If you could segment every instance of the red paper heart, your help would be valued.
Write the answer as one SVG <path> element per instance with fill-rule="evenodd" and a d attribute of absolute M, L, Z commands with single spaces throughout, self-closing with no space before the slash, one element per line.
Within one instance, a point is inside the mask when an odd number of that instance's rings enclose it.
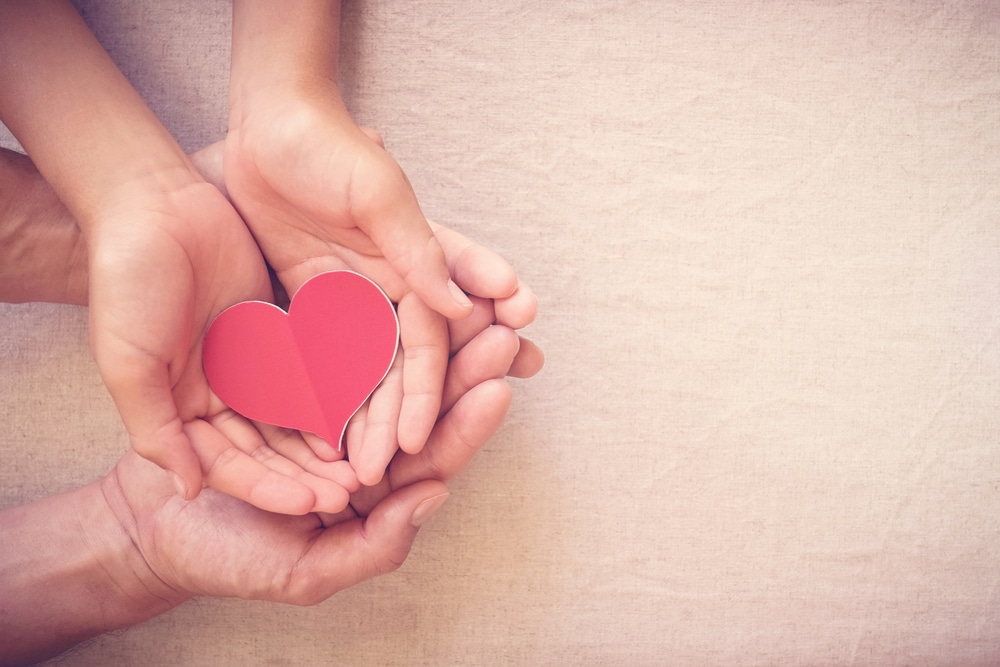
<path fill-rule="evenodd" d="M 361 275 L 347 271 L 335 271 L 317 275 L 302 285 L 292 300 L 287 314 L 275 305 L 257 301 L 240 302 L 221 313 L 213 322 L 204 340 L 204 369 L 212 390 L 235 411 L 256 421 L 314 433 L 338 447 L 347 423 L 386 375 L 395 357 L 400 327 L 393 305 L 377 285 Z"/>

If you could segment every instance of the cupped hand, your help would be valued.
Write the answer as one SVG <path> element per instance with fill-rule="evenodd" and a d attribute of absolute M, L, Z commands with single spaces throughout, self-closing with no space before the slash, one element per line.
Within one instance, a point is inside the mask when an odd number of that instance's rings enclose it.
<path fill-rule="evenodd" d="M 150 175 L 109 198 L 115 205 L 101 212 L 88 234 L 91 342 L 100 372 L 122 416 L 134 451 L 174 473 L 174 485 L 187 499 L 196 496 L 205 483 L 268 510 L 301 514 L 319 508 L 343 507 L 357 479 L 344 463 L 321 462 L 304 443 L 296 447 L 291 438 L 283 438 L 281 451 L 269 446 L 251 424 L 227 410 L 209 388 L 202 369 L 202 337 L 215 314 L 238 301 L 271 297 L 265 262 L 237 213 L 218 190 L 193 174 L 183 187 L 162 187 L 162 181 L 179 181 Z"/>
<path fill-rule="evenodd" d="M 419 528 L 447 498 L 448 490 L 443 481 L 460 472 L 501 423 L 510 403 L 510 390 L 503 378 L 519 348 L 516 334 L 505 327 L 495 327 L 474 338 L 453 357 L 448 370 L 443 411 L 426 446 L 418 455 L 397 454 L 383 483 L 354 497 L 354 508 L 338 513 L 312 513 L 301 516 L 282 516 L 267 512 L 209 488 L 191 502 L 174 495 L 164 471 L 129 453 L 102 482 L 105 498 L 155 578 L 177 594 L 178 601 L 193 596 L 222 596 L 269 600 L 303 605 L 314 604 L 355 583 L 397 569 L 405 559 Z"/>
<path fill-rule="evenodd" d="M 401 329 L 403 402 L 396 408 L 397 397 L 381 402 L 395 413 L 387 421 L 400 424 L 390 439 L 409 451 L 420 450 L 435 418 L 447 357 L 447 326 L 444 316 L 461 319 L 473 313 L 473 303 L 451 279 L 442 248 L 422 214 L 404 173 L 379 143 L 352 122 L 334 86 L 313 86 L 307 93 L 297 86 L 275 86 L 246 100 L 231 112 L 231 122 L 224 146 L 222 175 L 227 193 L 255 237 L 268 262 L 288 294 L 293 295 L 306 280 L 323 271 L 351 268 L 375 280 L 398 306 Z M 365 480 L 388 461 L 354 452 L 350 457 Z M 355 258 L 384 265 L 385 271 L 398 278 L 403 290 L 360 268 Z M 331 459 L 341 443 L 317 443 L 317 454 Z"/>
<path fill-rule="evenodd" d="M 274 86 L 245 101 L 233 113 L 222 159 L 224 188 L 253 232 L 267 260 L 290 295 L 307 279 L 323 271 L 348 268 L 374 279 L 397 305 L 402 334 L 400 362 L 373 397 L 367 415 L 371 428 L 348 454 L 363 484 L 376 483 L 397 446 L 409 453 L 418 452 L 428 437 L 440 406 L 440 393 L 448 355 L 493 321 L 518 329 L 533 320 L 538 301 L 504 260 L 460 235 L 425 221 L 406 176 L 387 152 L 379 134 L 353 123 L 333 83 L 309 86 Z M 333 458 L 339 443 L 321 443 L 311 438 L 320 457 Z M 514 363 L 516 375 L 527 376 L 538 370 L 522 362 L 541 355 L 522 356 Z"/>

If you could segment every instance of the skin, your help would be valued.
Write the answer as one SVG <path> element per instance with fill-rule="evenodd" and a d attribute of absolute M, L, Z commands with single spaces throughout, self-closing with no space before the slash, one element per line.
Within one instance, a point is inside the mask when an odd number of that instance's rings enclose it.
<path fill-rule="evenodd" d="M 87 264 L 86 247 L 81 230 L 47 182 L 42 179 L 28 156 L 0 148 L 0 202 L 0 301 L 11 303 L 42 301 L 87 305 Z M 10 197 L 5 193 L 20 193 Z"/>
<path fill-rule="evenodd" d="M 29 664 L 57 654 L 90 637 L 147 620 L 199 595 L 271 600 L 303 605 L 314 604 L 359 581 L 393 571 L 404 562 L 417 532 L 449 496 L 445 482 L 461 472 L 501 423 L 512 398 L 504 374 L 528 377 L 542 368 L 541 351 L 506 326 L 493 324 L 497 312 L 491 300 L 477 299 L 473 315 L 452 326 L 448 367 L 442 387 L 438 417 L 425 446 L 413 455 L 398 449 L 375 485 L 354 488 L 340 511 L 307 511 L 296 516 L 281 516 L 234 497 L 224 489 L 207 488 L 190 502 L 175 493 L 170 473 L 129 451 L 106 477 L 90 485 L 0 513 L 5 548 L 0 549 L 0 625 L 0 653 L 4 664 Z M 81 231 L 30 161 L 18 154 L 0 150 L 0 190 L 24 194 L 6 199 L 0 214 L 0 236 L 16 242 L 0 244 L 0 264 L 5 271 L 0 293 L 11 294 L 15 282 L 20 301 L 48 300 L 82 304 L 87 302 L 86 261 L 80 254 Z M 293 459 L 312 455 L 299 433 L 230 418 L 216 419 L 220 432 L 247 430 L 247 435 L 229 434 L 236 442 L 247 438 Z M 502 267 L 496 256 L 454 233 L 438 227 L 443 247 L 459 254 L 452 264 L 460 274 L 465 261 Z M 198 452 L 221 446 L 213 429 L 194 429 L 190 435 Z M 363 414 L 349 425 L 348 440 L 361 438 L 370 425 Z M 192 157 L 209 175 L 217 162 L 211 149 Z M 511 318 L 534 316 L 533 298 L 523 312 L 507 303 Z M 76 261 L 57 262 L 67 251 Z"/>
<path fill-rule="evenodd" d="M 219 425 L 233 423 L 224 406 L 210 392 L 201 367 L 201 340 L 207 325 L 218 312 L 237 301 L 272 296 L 266 267 L 252 236 L 223 194 L 206 182 L 110 60 L 69 3 L 62 0 L 0 1 L 0 117 L 17 137 L 81 230 L 86 247 L 91 343 L 97 365 L 123 419 L 134 450 L 174 473 L 174 485 L 187 499 L 195 496 L 205 483 L 229 489 L 269 510 L 300 513 L 318 505 L 346 504 L 346 494 L 357 482 L 350 470 L 326 467 L 320 458 L 292 460 L 273 450 L 261 450 L 257 439 L 228 443 Z M 214 431 L 204 448 L 194 449 L 190 430 Z"/>
<path fill-rule="evenodd" d="M 453 335 L 451 323 L 474 317 L 482 323 L 492 307 L 493 321 L 516 329 L 533 319 L 534 298 L 500 259 L 481 270 L 473 258 L 483 252 L 459 236 L 439 233 L 424 219 L 408 181 L 375 134 L 353 124 L 334 85 L 339 4 L 325 0 L 300 0 L 284 3 L 235 2 L 230 127 L 224 145 L 222 178 L 233 205 L 205 180 L 126 81 L 66 0 L 0 1 L 0 116 L 22 143 L 82 231 L 88 264 L 91 337 L 95 360 L 138 453 L 174 473 L 175 486 L 185 498 L 193 498 L 206 483 L 275 511 L 302 512 L 312 503 L 334 501 L 329 481 L 349 491 L 353 482 L 339 469 L 319 464 L 339 462 L 336 444 L 304 436 L 313 458 L 263 447 L 257 438 L 225 444 L 226 438 L 247 429 L 220 427 L 234 421 L 210 392 L 201 367 L 201 340 L 210 321 L 223 309 L 242 300 L 272 298 L 265 256 L 285 292 L 291 294 L 308 278 L 325 269 L 350 268 L 373 278 L 399 305 L 401 325 L 400 369 L 369 406 L 369 423 L 381 425 L 347 444 L 355 480 L 373 485 L 397 447 L 418 452 L 434 423 Z M 196 449 L 190 431 L 208 428 L 218 437 L 197 440 L 211 445 Z"/>
<path fill-rule="evenodd" d="M 145 621 L 196 596 L 240 597 L 306 605 L 317 603 L 360 581 L 393 571 L 403 563 L 419 529 L 449 496 L 444 482 L 460 472 L 501 423 L 510 403 L 510 388 L 502 377 L 518 348 L 516 333 L 503 327 L 491 327 L 472 340 L 452 358 L 446 378 L 442 412 L 424 448 L 418 454 L 396 453 L 382 482 L 352 496 L 351 507 L 341 512 L 283 516 L 268 512 L 210 488 L 190 502 L 174 493 L 169 473 L 129 451 L 105 478 L 89 486 L 0 513 L 0 526 L 8 546 L 0 551 L 0 581 L 4 581 L 0 604 L 0 652 L 6 664 L 26 664 L 55 655 L 92 636 Z"/>
<path fill-rule="evenodd" d="M 195 167 L 220 164 L 211 152 L 190 159 L 176 145 L 64 0 L 0 1 L 0 115 L 35 161 L 0 153 L 0 186 L 28 196 L 5 199 L 0 212 L 0 294 L 13 301 L 51 300 L 90 305 L 94 357 L 128 431 L 133 448 L 104 479 L 81 489 L 0 513 L 6 548 L 0 550 L 1 655 L 12 664 L 38 661 L 97 634 L 143 621 L 198 595 L 213 595 L 313 604 L 361 580 L 391 571 L 403 563 L 418 529 L 448 496 L 443 482 L 459 472 L 501 423 L 511 400 L 505 375 L 529 377 L 542 368 L 541 352 L 513 331 L 533 320 L 537 303 L 506 262 L 460 235 L 424 220 L 408 182 L 375 133 L 352 124 L 326 68 L 335 63 L 337 4 L 310 0 L 281 5 L 281 21 L 274 21 L 274 3 L 235 2 L 230 129 L 214 187 Z M 201 370 L 201 340 L 212 317 L 239 300 L 273 298 L 266 258 L 287 294 L 320 270 L 351 268 L 371 277 L 400 305 L 402 360 L 348 428 L 346 461 L 313 436 L 248 422 L 214 397 Z M 272 66 L 295 75 L 280 82 Z"/>
<path fill-rule="evenodd" d="M 6 301 L 42 300 L 85 305 L 87 301 L 87 261 L 83 235 L 72 216 L 25 155 L 0 149 L 0 192 L 20 192 L 21 197 L 3 197 L 4 214 L 0 221 L 0 258 L 6 280 L 0 282 L 0 297 Z M 398 411 L 403 390 L 402 361 L 400 357 L 372 399 L 352 420 L 345 447 L 365 484 L 377 484 L 396 449 L 393 410 Z M 494 253 L 454 231 L 431 222 L 443 248 L 451 271 L 469 292 L 485 294 L 503 292 L 516 277 L 509 265 Z M 496 323 L 516 329 L 533 321 L 538 303 L 530 289 L 521 284 L 510 297 L 494 299 L 472 296 L 473 314 L 460 321 L 448 321 L 449 356 L 453 354 L 483 330 Z M 245 453 L 271 461 L 270 465 L 282 465 L 281 457 L 275 456 L 230 412 L 221 409 L 210 421 L 241 443 Z M 544 357 L 532 341 L 519 337 L 519 346 L 510 370 L 512 377 L 530 377 L 540 370 Z M 191 155 L 191 160 L 208 181 L 221 185 L 222 144 L 215 144 Z M 228 456 L 224 442 L 213 437 L 213 450 L 205 456 Z M 321 463 L 301 453 L 298 441 L 292 452 L 309 466 Z M 252 487 L 236 493 L 254 494 Z M 224 479 L 217 482 L 220 488 L 228 488 Z M 379 263 L 372 261 L 369 268 L 380 269 Z M 359 452 L 366 448 L 370 455 L 364 458 Z M 308 443 L 312 435 L 299 434 Z M 321 443 L 310 448 L 319 449 L 327 444 Z M 350 487 L 350 480 L 344 476 L 344 484 Z"/>
<path fill-rule="evenodd" d="M 234 1 L 229 125 L 223 159 L 223 175 L 227 192 L 254 235 L 283 288 L 292 295 L 305 280 L 322 271 L 352 269 L 374 279 L 397 305 L 401 329 L 400 373 L 382 388 L 395 394 L 390 398 L 377 397 L 370 403 L 370 422 L 379 424 L 347 452 L 363 484 L 375 483 L 396 447 L 415 454 L 423 445 L 436 418 L 449 352 L 450 324 L 473 316 L 475 297 L 504 301 L 519 291 L 516 275 L 506 266 L 481 272 L 453 246 L 463 241 L 444 239 L 424 217 L 405 173 L 387 152 L 379 134 L 353 123 L 336 84 L 340 3 L 335 0 L 297 0 L 279 4 L 257 0 Z M 505 319 L 508 308 L 495 310 L 496 322 L 515 328 L 525 325 Z M 336 443 L 316 443 L 317 455 L 333 457 Z M 525 292 L 520 301 L 534 299 Z"/>

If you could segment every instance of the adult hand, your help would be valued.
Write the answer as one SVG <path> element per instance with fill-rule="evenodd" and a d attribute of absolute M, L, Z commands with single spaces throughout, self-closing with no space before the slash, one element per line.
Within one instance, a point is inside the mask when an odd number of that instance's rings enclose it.
<path fill-rule="evenodd" d="M 342 589 L 366 579 L 396 569 L 404 560 L 420 527 L 448 496 L 443 481 L 462 470 L 475 452 L 499 427 L 510 403 L 510 389 L 502 378 L 518 349 L 517 335 L 503 327 L 494 327 L 476 337 L 454 356 L 448 370 L 444 411 L 420 455 L 398 454 L 383 485 L 356 500 L 360 512 L 318 513 L 289 517 L 268 513 L 208 488 L 195 500 L 187 502 L 172 493 L 169 480 L 160 469 L 129 453 L 103 481 L 104 496 L 146 564 L 157 591 L 165 584 L 178 602 L 190 596 L 224 596 L 270 600 L 303 605 L 318 603 Z"/>
<path fill-rule="evenodd" d="M 14 664 L 34 663 L 93 636 L 135 624 L 162 613 L 194 596 L 219 596 L 264 599 L 304 605 L 317 603 L 345 587 L 401 566 L 419 529 L 449 495 L 443 481 L 458 473 L 500 424 L 510 402 L 510 389 L 502 377 L 519 348 L 516 334 L 502 326 L 485 330 L 455 354 L 449 366 L 443 412 L 425 448 L 417 455 L 397 454 L 383 483 L 352 498 L 353 509 L 334 514 L 317 512 L 295 517 L 266 512 L 210 487 L 190 502 L 174 494 L 168 473 L 130 450 L 104 479 L 84 487 L 0 512 L 0 526 L 10 545 L 0 551 L 1 615 L 7 621 L 0 637 L 0 653 Z M 282 449 L 279 440 L 295 435 L 278 429 L 263 429 L 273 448 Z M 196 429 L 191 435 L 197 450 L 210 433 Z"/>

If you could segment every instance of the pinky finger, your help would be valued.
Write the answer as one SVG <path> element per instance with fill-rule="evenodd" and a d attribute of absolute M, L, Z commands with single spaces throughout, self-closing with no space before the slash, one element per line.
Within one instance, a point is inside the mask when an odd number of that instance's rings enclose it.
<path fill-rule="evenodd" d="M 494 301 L 494 306 L 497 323 L 505 325 L 513 329 L 520 329 L 533 322 L 537 314 L 538 302 L 536 295 L 526 284 L 519 283 L 517 289 L 509 296 Z"/>
<path fill-rule="evenodd" d="M 529 378 L 534 376 L 541 370 L 544 365 L 544 353 L 535 343 L 530 340 L 520 336 L 520 346 L 507 373 L 508 376 L 519 378 Z"/>

